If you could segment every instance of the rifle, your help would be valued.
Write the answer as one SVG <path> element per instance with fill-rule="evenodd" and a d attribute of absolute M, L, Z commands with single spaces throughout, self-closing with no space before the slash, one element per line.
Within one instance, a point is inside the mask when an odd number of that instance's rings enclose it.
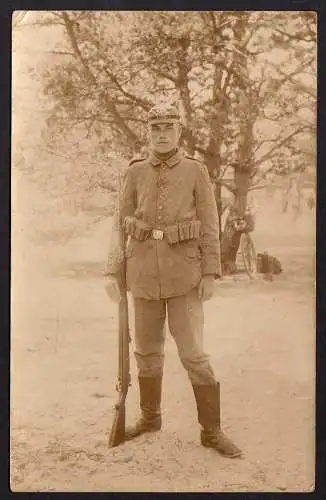
<path fill-rule="evenodd" d="M 123 442 L 125 438 L 125 403 L 130 383 L 130 359 L 129 346 L 130 340 L 128 310 L 128 304 L 126 280 L 125 238 L 125 228 L 123 223 L 121 228 L 120 213 L 120 206 L 119 209 L 119 233 L 122 251 L 122 261 L 120 266 L 119 281 L 121 298 L 119 304 L 119 337 L 118 354 L 119 358 L 118 369 L 118 378 L 116 386 L 118 393 L 118 399 L 114 407 L 114 415 L 113 422 L 109 438 L 109 447 L 113 447 L 117 446 Z"/>

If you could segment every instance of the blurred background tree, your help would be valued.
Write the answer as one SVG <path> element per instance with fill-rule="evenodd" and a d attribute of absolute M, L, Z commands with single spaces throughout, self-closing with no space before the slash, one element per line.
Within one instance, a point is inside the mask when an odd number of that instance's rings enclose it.
<path fill-rule="evenodd" d="M 316 15 L 310 12 L 160 12 L 60 11 L 35 13 L 13 30 L 23 39 L 27 29 L 38 33 L 37 40 L 40 55 L 37 59 L 30 56 L 28 72 L 38 86 L 37 112 L 40 121 L 37 129 L 24 127 L 33 138 L 28 149 L 21 141 L 14 142 L 13 155 L 14 163 L 28 169 L 30 177 L 57 196 L 64 196 L 76 210 L 86 209 L 86 201 L 115 190 L 117 171 L 125 168 L 129 159 L 146 149 L 145 119 L 147 110 L 161 97 L 179 102 L 184 122 L 183 145 L 188 154 L 201 158 L 206 165 L 215 188 L 216 200 L 221 224 L 226 198 L 231 197 L 232 212 L 244 215 L 249 191 L 267 186 L 281 178 L 299 179 L 315 167 L 316 67 Z M 223 260 L 228 265 L 234 262 L 239 242 L 238 233 L 220 230 Z M 22 110 L 16 104 L 19 100 L 18 78 L 13 78 L 13 113 L 17 122 L 23 119 Z M 226 219 L 227 228 L 231 221 Z"/>

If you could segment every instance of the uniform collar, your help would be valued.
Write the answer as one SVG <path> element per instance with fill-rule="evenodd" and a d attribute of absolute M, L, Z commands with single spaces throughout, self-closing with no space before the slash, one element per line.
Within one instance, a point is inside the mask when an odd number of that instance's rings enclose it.
<path fill-rule="evenodd" d="M 162 164 L 162 163 L 166 164 L 171 168 L 173 167 L 181 161 L 182 157 L 182 153 L 178 148 L 175 153 L 167 159 L 163 159 L 158 157 L 154 152 L 151 152 L 149 159 L 152 166 L 156 167 Z"/>

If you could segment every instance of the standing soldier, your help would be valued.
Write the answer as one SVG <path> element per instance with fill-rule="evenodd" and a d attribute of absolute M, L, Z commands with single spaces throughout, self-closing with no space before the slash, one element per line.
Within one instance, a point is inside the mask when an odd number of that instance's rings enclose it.
<path fill-rule="evenodd" d="M 156 105 L 148 113 L 148 133 L 151 150 L 149 157 L 132 160 L 124 178 L 118 213 L 115 214 L 106 277 L 107 281 L 106 290 L 113 300 L 118 301 L 120 297 L 119 283 L 117 278 L 122 254 L 115 237 L 120 227 L 124 227 L 129 237 L 126 250 L 127 268 L 127 286 L 133 297 L 135 314 L 135 356 L 138 368 L 141 416 L 133 428 L 127 428 L 125 438 L 128 440 L 147 432 L 161 430 L 161 396 L 164 359 L 165 323 L 167 314 L 169 329 L 176 343 L 180 359 L 190 378 L 197 406 L 198 420 L 201 427 L 201 442 L 203 446 L 213 448 L 227 457 L 239 457 L 242 453 L 221 430 L 219 384 L 216 379 L 207 354 L 203 350 L 203 301 L 210 299 L 214 292 L 214 280 L 221 276 L 218 217 L 213 191 L 206 167 L 196 159 L 184 155 L 178 147 L 181 133 L 180 115 L 176 107 L 168 105 Z"/>

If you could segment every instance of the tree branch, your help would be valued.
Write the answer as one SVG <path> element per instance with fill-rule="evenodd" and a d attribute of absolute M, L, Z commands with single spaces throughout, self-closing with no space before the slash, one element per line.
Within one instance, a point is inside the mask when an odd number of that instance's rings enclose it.
<path fill-rule="evenodd" d="M 66 12 L 62 12 L 61 15 L 64 20 L 66 29 L 75 54 L 77 58 L 81 63 L 84 69 L 86 75 L 90 82 L 97 87 L 97 81 L 96 79 L 82 55 L 77 42 L 74 31 L 73 26 L 73 21 L 71 20 Z M 105 102 L 108 108 L 112 114 L 122 132 L 126 134 L 132 142 L 136 142 L 137 138 L 136 134 L 131 130 L 121 116 L 116 107 L 112 102 L 110 103 L 106 95 L 105 97 Z"/>
<path fill-rule="evenodd" d="M 37 52 L 41 52 L 45 54 L 64 55 L 69 55 L 74 57 L 75 56 L 74 52 L 67 51 L 55 50 L 40 50 Z"/>
<path fill-rule="evenodd" d="M 268 188 L 269 186 L 268 184 L 262 185 L 255 184 L 251 186 L 248 189 L 248 191 L 250 191 L 262 189 Z"/>
<path fill-rule="evenodd" d="M 212 181 L 218 184 L 223 187 L 224 187 L 228 190 L 233 194 L 235 195 L 237 191 L 233 181 L 227 181 L 220 178 Z"/>
<path fill-rule="evenodd" d="M 125 90 L 118 80 L 117 76 L 112 73 L 112 71 L 110 71 L 108 66 L 107 65 L 104 69 L 104 70 L 110 78 L 111 80 L 125 97 L 128 97 L 131 101 L 132 102 L 137 104 L 145 110 L 147 110 L 150 108 L 151 104 L 148 100 L 138 97 Z"/>
<path fill-rule="evenodd" d="M 292 132 L 282 140 L 279 142 L 274 146 L 258 160 L 254 162 L 253 167 L 256 168 L 271 157 L 275 150 L 279 149 L 292 139 L 295 136 L 307 129 L 306 125 L 298 128 Z"/>
<path fill-rule="evenodd" d="M 308 42 L 311 43 L 311 42 L 315 42 L 315 37 L 308 38 L 308 39 L 297 33 L 295 34 L 291 34 L 282 30 L 278 28 L 275 28 L 275 31 L 282 35 L 287 37 L 292 40 Z"/>
<path fill-rule="evenodd" d="M 61 14 L 62 18 L 63 18 L 67 33 L 71 43 L 74 53 L 77 58 L 81 63 L 88 78 L 93 84 L 96 84 L 96 79 L 83 57 L 79 48 L 78 43 L 76 39 L 73 27 L 73 21 L 69 17 L 67 13 L 63 11 Z"/>
<path fill-rule="evenodd" d="M 313 62 L 314 62 L 315 58 L 311 58 L 307 61 L 300 63 L 300 65 L 294 70 L 287 74 L 276 64 L 269 61 L 267 62 L 283 76 L 283 78 L 278 82 L 277 89 L 273 89 L 275 94 L 275 91 L 280 89 L 283 84 L 288 81 L 289 81 L 297 86 L 299 82 L 296 81 L 293 77 L 296 75 L 300 74 L 303 68 L 304 68 Z M 307 93 L 311 96 L 315 98 L 316 97 L 314 93 L 309 89 L 305 89 L 306 94 Z M 272 95 L 267 95 L 265 99 L 263 97 L 264 101 L 264 102 L 268 100 L 271 96 Z"/>
<path fill-rule="evenodd" d="M 153 72 L 157 74 L 156 75 L 161 77 L 165 79 L 167 79 L 171 81 L 175 84 L 177 83 L 177 78 L 176 78 L 172 75 L 171 74 L 164 71 L 160 70 L 156 68 L 152 68 Z"/>

